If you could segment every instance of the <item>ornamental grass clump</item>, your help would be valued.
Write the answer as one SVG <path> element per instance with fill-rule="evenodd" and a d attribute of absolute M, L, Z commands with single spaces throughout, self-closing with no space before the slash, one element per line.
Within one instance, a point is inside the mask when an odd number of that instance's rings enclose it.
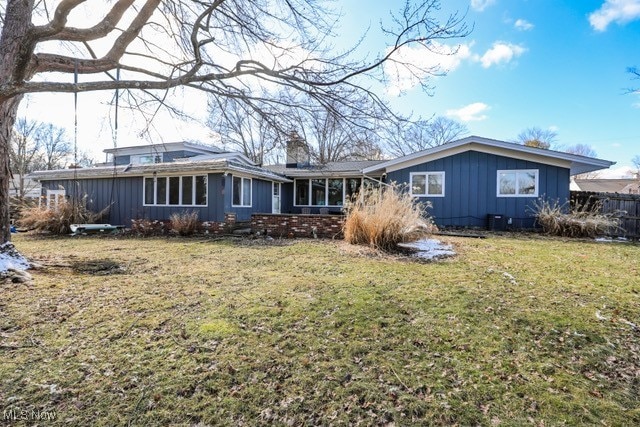
<path fill-rule="evenodd" d="M 108 212 L 109 206 L 100 212 L 96 213 L 87 208 L 87 197 L 85 196 L 74 203 L 74 201 L 60 198 L 55 205 L 51 206 L 44 204 L 21 210 L 18 226 L 31 230 L 59 235 L 71 233 L 71 224 L 85 224 L 98 222 Z"/>
<path fill-rule="evenodd" d="M 198 220 L 198 213 L 194 211 L 190 212 L 175 213 L 170 216 L 170 227 L 172 231 L 182 236 L 190 236 L 194 234 L 199 230 L 200 224 Z"/>
<path fill-rule="evenodd" d="M 429 204 L 420 203 L 407 192 L 403 191 L 396 183 L 388 186 L 363 188 L 354 198 L 346 203 L 345 207 L 346 217 L 343 229 L 345 240 L 351 244 L 363 244 L 382 250 L 397 250 L 397 244 L 402 243 L 416 241 L 429 235 L 438 229 L 425 211 Z"/>
<path fill-rule="evenodd" d="M 600 213 L 600 209 L 601 205 L 599 201 L 591 205 L 582 205 L 578 204 L 567 210 L 566 205 L 560 205 L 557 201 L 552 203 L 543 199 L 539 199 L 536 203 L 534 208 L 537 222 L 542 228 L 544 232 L 548 234 L 566 237 L 587 237 L 592 238 L 601 235 L 605 235 L 619 228 L 619 219 L 612 214 L 604 214 Z"/>

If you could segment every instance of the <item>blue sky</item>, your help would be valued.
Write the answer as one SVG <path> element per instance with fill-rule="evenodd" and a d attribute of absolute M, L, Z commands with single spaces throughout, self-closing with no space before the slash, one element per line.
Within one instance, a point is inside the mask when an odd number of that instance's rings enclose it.
<path fill-rule="evenodd" d="M 448 72 L 447 76 L 434 78 L 429 82 L 435 86 L 432 96 L 426 94 L 409 79 L 377 88 L 396 109 L 424 117 L 443 115 L 465 122 L 470 134 L 511 141 L 523 130 L 534 126 L 557 131 L 560 149 L 580 143 L 591 145 L 599 157 L 618 162 L 606 176 L 622 175 L 630 167 L 632 157 L 640 154 L 640 94 L 627 93 L 628 88 L 640 85 L 626 70 L 631 66 L 640 66 L 640 0 L 441 0 L 443 16 L 457 11 L 466 15 L 465 20 L 474 30 L 465 38 L 447 42 L 441 49 L 448 52 L 458 48 L 456 55 L 434 57 L 425 55 L 424 51 L 406 51 L 406 58 L 431 64 L 440 63 Z M 370 27 L 359 53 L 379 52 L 389 40 L 382 37 L 379 31 L 379 20 L 389 21 L 389 10 L 403 6 L 404 2 L 379 0 L 339 0 L 334 3 L 344 14 L 337 32 L 338 45 L 350 46 Z M 108 106 L 112 93 L 79 95 L 79 147 L 102 160 L 101 150 L 113 145 L 112 123 L 113 109 Z M 21 113 L 68 129 L 73 133 L 73 97 L 69 94 L 40 94 L 28 98 L 21 104 Z M 184 139 L 210 140 L 210 132 L 196 122 L 186 124 L 161 118 L 155 121 L 156 132 L 165 142 Z M 119 146 L 145 144 L 150 141 L 139 136 L 143 123 L 133 115 L 122 112 L 120 116 Z M 179 90 L 173 98 L 177 106 L 193 113 L 203 124 L 206 120 L 206 96 L 199 94 L 181 95 Z"/>
<path fill-rule="evenodd" d="M 406 112 L 411 111 L 421 116 L 444 115 L 465 122 L 471 134 L 512 141 L 523 129 L 535 126 L 557 132 L 560 149 L 580 143 L 591 145 L 599 157 L 618 162 L 613 172 L 621 173 L 620 167 L 631 166 L 631 157 L 640 154 L 640 95 L 627 93 L 627 88 L 640 85 L 626 70 L 631 66 L 640 66 L 640 0 L 588 0 L 574 1 L 542 0 L 473 0 L 469 1 L 442 1 L 442 12 L 466 12 L 466 22 L 474 27 L 470 36 L 449 44 L 460 45 L 456 60 L 444 58 L 449 70 L 447 76 L 433 79 L 434 96 L 426 96 L 419 87 L 408 88 L 399 96 L 387 87 L 392 104 Z M 349 9 L 360 7 L 361 1 L 349 0 L 343 6 L 355 26 L 365 24 L 369 18 Z M 389 2 L 379 1 L 375 9 L 389 9 Z"/>

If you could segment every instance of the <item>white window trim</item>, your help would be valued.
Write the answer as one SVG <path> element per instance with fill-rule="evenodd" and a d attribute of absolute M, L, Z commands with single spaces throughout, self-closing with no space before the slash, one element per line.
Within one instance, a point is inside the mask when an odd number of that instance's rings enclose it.
<path fill-rule="evenodd" d="M 253 187 L 252 178 L 242 176 L 238 175 L 231 175 L 231 197 L 232 207 L 245 208 L 252 208 L 252 199 Z M 233 182 L 234 178 L 241 178 L 240 191 L 240 205 L 233 204 L 234 194 Z M 249 179 L 250 196 L 249 198 L 250 202 L 248 205 L 242 204 L 244 199 L 244 181 Z"/>
<path fill-rule="evenodd" d="M 445 171 L 427 171 L 425 172 L 411 172 L 410 175 L 409 180 L 410 194 L 415 197 L 445 197 L 446 192 L 445 187 Z M 440 175 L 442 178 L 442 193 L 438 194 L 428 194 L 428 179 L 429 175 Z M 414 175 L 423 175 L 425 178 L 425 193 L 422 194 L 418 193 L 414 193 L 412 184 Z"/>
<path fill-rule="evenodd" d="M 273 207 L 274 206 L 273 201 L 276 196 L 278 199 L 278 212 L 277 213 L 281 213 L 282 203 L 282 189 L 281 184 L 280 182 L 272 181 L 271 199 L 272 209 L 272 213 L 275 213 Z"/>
<path fill-rule="evenodd" d="M 500 198 L 527 198 L 538 197 L 539 191 L 539 169 L 511 169 L 509 170 L 497 170 L 496 177 L 496 196 Z M 521 173 L 535 173 L 535 192 L 532 194 L 518 194 L 518 184 L 519 180 L 518 175 Z M 500 173 L 515 173 L 516 178 L 515 187 L 516 194 L 500 194 Z"/>
<path fill-rule="evenodd" d="M 142 184 L 143 188 L 142 194 L 143 206 L 154 207 L 179 207 L 202 208 L 208 206 L 208 175 L 164 175 L 160 176 L 143 176 L 143 180 Z M 193 182 L 192 189 L 192 204 L 169 204 L 169 193 L 170 187 L 167 181 L 165 192 L 165 196 L 166 204 L 157 204 L 157 180 L 160 179 L 174 178 L 179 177 L 179 200 L 182 201 L 183 190 L 183 186 L 182 184 L 183 178 L 191 178 Z M 205 177 L 205 204 L 195 204 L 196 198 L 196 190 L 195 179 L 198 177 Z M 153 179 L 153 199 L 154 203 L 150 204 L 146 204 L 146 184 L 145 186 L 146 179 Z"/>
<path fill-rule="evenodd" d="M 335 178 L 317 177 L 315 178 L 295 178 L 293 187 L 294 187 L 293 201 L 295 207 L 305 207 L 328 208 L 343 208 L 345 203 L 346 197 L 346 189 L 347 179 L 359 179 L 362 187 L 362 178 L 358 177 L 342 178 Z M 311 179 L 325 179 L 325 205 L 317 205 L 311 204 Z M 342 205 L 329 205 L 329 185 L 328 181 L 333 179 L 338 180 L 338 179 L 342 180 Z M 297 204 L 297 181 L 306 181 L 309 194 L 309 204 Z"/>
<path fill-rule="evenodd" d="M 53 190 L 47 189 L 47 197 L 46 201 L 47 205 L 47 208 L 57 208 L 60 199 L 59 196 L 62 196 L 63 199 L 66 198 L 66 190 L 64 189 L 59 189 Z"/>

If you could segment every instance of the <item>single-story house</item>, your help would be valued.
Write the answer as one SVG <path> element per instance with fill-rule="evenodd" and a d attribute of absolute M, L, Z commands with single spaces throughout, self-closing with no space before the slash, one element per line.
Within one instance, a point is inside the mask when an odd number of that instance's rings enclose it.
<path fill-rule="evenodd" d="M 19 174 L 13 174 L 10 184 L 9 191 L 9 195 L 12 197 L 23 197 L 29 199 L 36 199 L 41 196 L 41 187 L 40 183 L 26 176 L 23 176 Z"/>
<path fill-rule="evenodd" d="M 533 207 L 539 197 L 566 202 L 569 198 L 570 176 L 610 167 L 614 162 L 474 136 L 390 160 L 337 162 L 320 165 L 310 164 L 298 140 L 288 148 L 286 165 L 258 166 L 241 154 L 193 143 L 160 144 L 150 147 L 129 147 L 106 150 L 111 155 L 110 164 L 90 168 L 34 172 L 31 177 L 41 182 L 45 197 L 87 197 L 89 208 L 95 211 L 111 206 L 108 220 L 113 224 L 130 225 L 132 219 L 148 219 L 167 220 L 173 212 L 197 211 L 202 221 L 222 222 L 228 213 L 235 214 L 237 220 L 249 220 L 252 214 L 340 214 L 346 200 L 366 182 L 382 185 L 392 182 L 405 184 L 413 196 L 432 205 L 429 212 L 439 226 L 486 227 L 490 217 L 502 217 L 514 228 L 529 228 L 534 226 Z"/>

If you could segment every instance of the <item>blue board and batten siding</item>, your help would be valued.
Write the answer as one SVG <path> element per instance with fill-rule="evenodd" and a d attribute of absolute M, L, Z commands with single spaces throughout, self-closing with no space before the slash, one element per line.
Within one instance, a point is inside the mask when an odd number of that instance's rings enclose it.
<path fill-rule="evenodd" d="M 272 208 L 271 189 L 272 182 L 256 179 L 252 179 L 252 207 L 235 207 L 231 205 L 232 175 L 219 174 L 208 174 L 207 201 L 207 206 L 189 206 L 185 207 L 171 206 L 143 206 L 143 177 L 132 177 L 104 178 L 69 180 L 56 180 L 42 181 L 43 192 L 64 188 L 68 198 L 87 196 L 87 206 L 91 211 L 98 212 L 109 206 L 111 206 L 104 220 L 113 224 L 131 226 L 131 219 L 141 219 L 168 220 L 172 214 L 188 211 L 198 212 L 200 221 L 211 221 L 220 222 L 224 220 L 224 213 L 235 212 L 238 220 L 249 220 L 252 212 L 271 213 Z"/>
<path fill-rule="evenodd" d="M 251 219 L 251 213 L 272 213 L 272 181 L 263 180 L 255 178 L 252 179 L 252 189 L 251 206 L 233 206 L 232 201 L 232 185 L 233 175 L 230 174 L 225 176 L 224 187 L 225 193 L 229 196 L 224 198 L 224 212 L 235 213 L 237 221 L 247 221 Z"/>
<path fill-rule="evenodd" d="M 389 172 L 386 181 L 390 182 L 409 183 L 411 172 L 445 172 L 445 197 L 420 197 L 424 201 L 429 201 L 432 205 L 428 212 L 439 226 L 487 227 L 488 214 L 499 214 L 513 219 L 513 228 L 530 228 L 535 227 L 533 209 L 538 197 L 497 197 L 497 170 L 511 170 L 534 169 L 538 170 L 538 196 L 551 201 L 558 200 L 561 204 L 569 200 L 569 169 L 491 154 L 472 151 L 462 153 L 395 171 Z"/>

